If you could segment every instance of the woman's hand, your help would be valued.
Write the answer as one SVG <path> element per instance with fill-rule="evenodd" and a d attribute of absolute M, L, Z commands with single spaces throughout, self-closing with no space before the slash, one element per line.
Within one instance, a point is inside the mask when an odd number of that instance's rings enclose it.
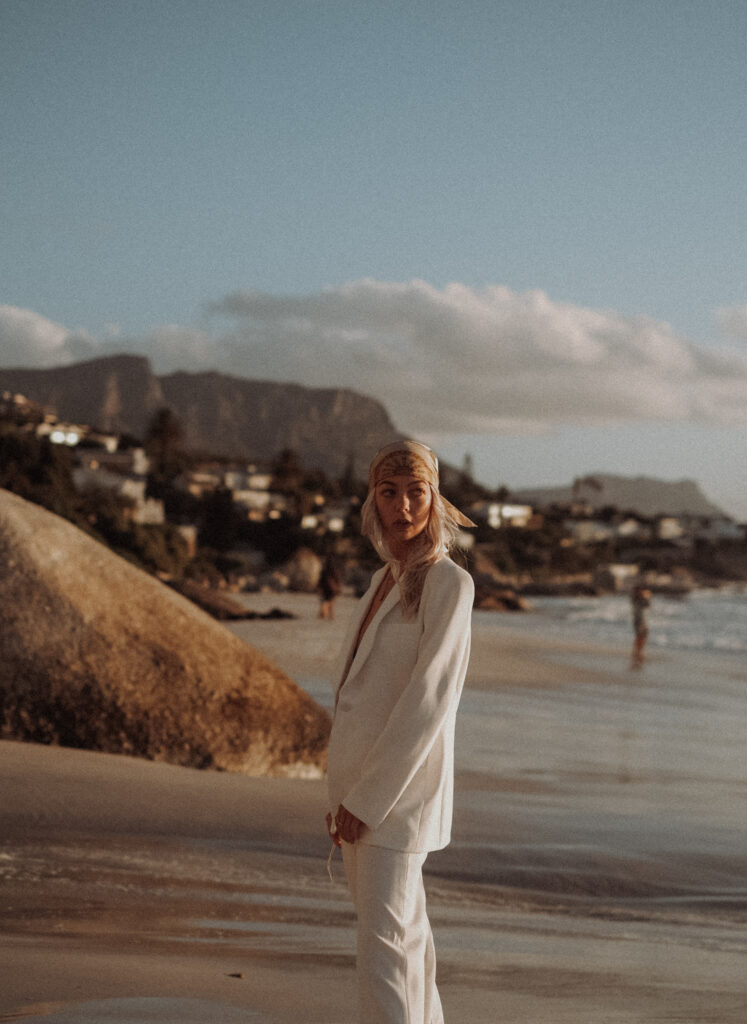
<path fill-rule="evenodd" d="M 365 827 L 364 823 L 340 804 L 334 819 L 334 832 L 331 813 L 327 815 L 327 825 L 330 836 L 339 847 L 342 841 L 352 844 L 359 840 Z"/>
<path fill-rule="evenodd" d="M 331 813 L 327 813 L 326 818 L 326 823 L 329 835 L 334 844 L 339 848 L 341 845 L 341 839 L 337 827 L 333 822 Z"/>

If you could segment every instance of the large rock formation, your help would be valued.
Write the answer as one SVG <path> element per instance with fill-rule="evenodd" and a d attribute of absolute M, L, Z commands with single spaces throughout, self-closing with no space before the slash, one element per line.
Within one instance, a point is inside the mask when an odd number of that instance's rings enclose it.
<path fill-rule="evenodd" d="M 245 644 L 187 600 L 134 567 L 62 519 L 6 491 L 0 491 L 0 733 L 2 737 L 130 754 L 182 765 L 236 771 L 254 775 L 315 775 L 324 769 L 330 716 L 261 653 Z"/>
<path fill-rule="evenodd" d="M 349 389 L 307 387 L 291 383 L 251 380 L 214 372 L 196 373 L 178 372 L 158 378 L 146 357 L 121 355 L 58 368 L 0 370 L 0 388 L 19 393 L 54 411 L 61 418 L 143 438 L 153 415 L 159 407 L 171 407 L 183 427 L 185 448 L 247 459 L 271 459 L 285 449 L 295 449 L 306 468 L 318 468 L 340 476 L 352 460 L 358 477 L 365 479 L 370 458 L 377 449 L 400 436 L 381 403 Z"/>

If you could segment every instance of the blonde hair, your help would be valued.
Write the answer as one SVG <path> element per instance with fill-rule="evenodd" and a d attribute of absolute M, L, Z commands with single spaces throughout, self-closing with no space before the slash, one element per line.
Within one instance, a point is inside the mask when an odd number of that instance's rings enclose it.
<path fill-rule="evenodd" d="M 447 556 L 455 544 L 459 531 L 459 524 L 452 513 L 452 506 L 445 503 L 437 487 L 427 481 L 431 494 L 431 504 L 428 521 L 422 533 L 411 542 L 406 561 L 400 564 L 393 556 L 386 542 L 375 499 L 375 487 L 371 487 L 361 510 L 361 533 L 369 539 L 384 562 L 399 569 L 399 582 L 404 617 L 409 620 L 417 614 L 427 573 L 431 566 L 441 558 Z"/>

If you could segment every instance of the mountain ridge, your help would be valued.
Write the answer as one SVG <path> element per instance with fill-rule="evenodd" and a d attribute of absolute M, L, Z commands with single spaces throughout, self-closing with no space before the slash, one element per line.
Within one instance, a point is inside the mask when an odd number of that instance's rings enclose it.
<path fill-rule="evenodd" d="M 726 514 L 704 495 L 697 481 L 687 478 L 672 481 L 641 475 L 629 477 L 603 472 L 593 472 L 578 481 L 576 499 L 599 509 L 612 505 L 623 511 L 630 510 L 645 516 L 670 515 L 691 515 L 709 517 L 722 517 Z M 545 487 L 518 488 L 513 492 L 515 499 L 531 503 L 553 504 L 568 504 L 574 500 L 574 484 Z M 591 481 L 601 485 L 598 490 Z"/>
<path fill-rule="evenodd" d="M 213 370 L 155 375 L 148 357 L 123 353 L 60 367 L 0 369 L 0 388 L 18 393 L 54 411 L 62 419 L 91 424 L 101 429 L 143 437 L 154 413 L 163 406 L 171 407 L 183 426 L 185 446 L 193 450 L 250 460 L 270 460 L 286 449 L 295 449 L 305 466 L 340 477 L 352 464 L 357 478 L 365 479 L 370 458 L 382 446 L 405 436 L 394 426 L 382 402 L 349 388 L 314 388 L 299 384 L 244 378 Z M 724 517 L 723 511 L 710 501 L 694 480 L 667 481 L 647 476 L 626 477 L 599 472 L 584 477 L 577 495 L 598 509 L 608 505 L 650 516 L 660 514 Z M 563 486 L 512 488 L 512 498 L 537 504 L 569 503 L 573 496 L 573 484 Z M 442 476 L 453 479 L 459 473 L 442 461 Z M 603 484 L 599 492 L 588 481 L 595 479 Z"/>
<path fill-rule="evenodd" d="M 154 413 L 164 405 L 172 409 L 183 427 L 185 447 L 225 456 L 258 460 L 271 459 L 284 449 L 294 449 L 306 466 L 340 476 L 352 460 L 358 477 L 365 478 L 369 460 L 377 449 L 401 436 L 382 404 L 370 397 L 346 388 L 311 388 L 300 384 L 250 379 L 209 371 L 155 374 L 146 356 L 115 355 L 57 368 L 29 369 L 0 369 L 0 388 L 16 392 L 50 409 L 60 418 L 93 425 L 102 430 L 130 434 L 142 438 Z"/>

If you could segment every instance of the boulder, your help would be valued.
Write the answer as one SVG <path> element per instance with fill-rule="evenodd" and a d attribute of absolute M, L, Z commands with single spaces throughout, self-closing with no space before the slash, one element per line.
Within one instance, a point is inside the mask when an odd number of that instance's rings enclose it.
<path fill-rule="evenodd" d="M 298 549 L 283 567 L 283 572 L 287 578 L 289 589 L 300 592 L 313 593 L 317 588 L 321 574 L 323 564 L 321 558 L 308 548 L 303 547 Z"/>
<path fill-rule="evenodd" d="M 330 723 L 328 714 L 263 654 L 243 642 L 191 602 L 128 563 L 68 522 L 6 491 L 0 493 L 0 737 L 141 756 L 180 765 L 241 772 L 253 775 L 317 776 L 324 770 Z"/>
<path fill-rule="evenodd" d="M 261 617 L 236 599 L 225 593 L 207 584 L 200 583 L 194 580 L 183 580 L 171 579 L 166 581 L 168 586 L 200 607 L 214 618 L 220 621 L 234 621 L 255 619 Z M 282 617 L 295 618 L 289 612 Z"/>
<path fill-rule="evenodd" d="M 500 588 L 492 584 L 485 584 L 476 580 L 475 585 L 475 593 L 474 608 L 478 610 L 503 612 L 510 611 L 523 612 L 531 610 L 531 606 L 524 598 L 511 588 Z"/>
<path fill-rule="evenodd" d="M 474 607 L 479 610 L 500 611 L 530 611 L 532 606 L 517 593 L 509 577 L 501 573 L 484 551 L 476 548 L 473 554 L 471 570 L 475 586 L 475 596 Z"/>

